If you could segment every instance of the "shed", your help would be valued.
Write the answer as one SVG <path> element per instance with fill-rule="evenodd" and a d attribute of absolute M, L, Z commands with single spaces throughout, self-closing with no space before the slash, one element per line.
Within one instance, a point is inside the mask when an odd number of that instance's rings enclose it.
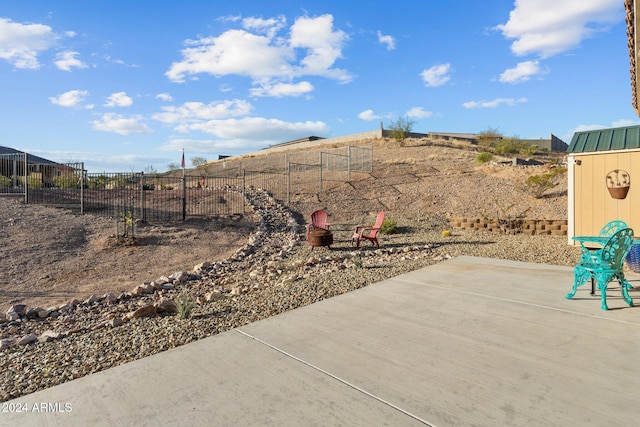
<path fill-rule="evenodd" d="M 640 230 L 640 126 L 625 127 L 595 130 L 575 133 L 568 148 L 568 233 L 569 243 L 573 243 L 572 237 L 578 235 L 596 235 L 606 222 L 616 219 L 623 220 L 633 229 Z"/>

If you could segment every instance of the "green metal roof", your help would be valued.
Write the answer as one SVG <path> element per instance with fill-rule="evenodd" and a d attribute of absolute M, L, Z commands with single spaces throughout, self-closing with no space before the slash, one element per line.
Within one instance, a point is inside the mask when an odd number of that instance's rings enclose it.
<path fill-rule="evenodd" d="M 566 152 L 592 152 L 640 148 L 640 126 L 631 126 L 629 127 L 602 129 L 575 133 Z"/>

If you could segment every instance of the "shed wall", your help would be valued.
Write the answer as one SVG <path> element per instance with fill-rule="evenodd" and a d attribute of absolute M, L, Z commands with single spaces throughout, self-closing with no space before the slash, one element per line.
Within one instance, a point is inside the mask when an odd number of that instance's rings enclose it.
<path fill-rule="evenodd" d="M 570 235 L 597 235 L 602 226 L 609 221 L 616 219 L 623 220 L 640 236 L 640 151 L 630 151 L 626 150 L 619 152 L 595 153 L 575 155 L 573 164 L 573 197 L 569 199 L 569 203 L 573 203 L 573 209 L 569 206 L 569 211 L 573 211 L 573 231 Z M 606 177 L 609 172 L 616 169 L 626 170 L 630 174 L 631 187 L 625 199 L 615 199 L 610 196 L 606 183 Z"/>

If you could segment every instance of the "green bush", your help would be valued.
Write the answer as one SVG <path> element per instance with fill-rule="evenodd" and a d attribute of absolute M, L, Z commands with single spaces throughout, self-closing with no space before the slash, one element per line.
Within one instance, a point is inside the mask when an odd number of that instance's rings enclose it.
<path fill-rule="evenodd" d="M 534 198 L 541 198 L 547 190 L 551 189 L 558 185 L 559 177 L 566 172 L 566 167 L 557 167 L 544 174 L 538 175 L 533 175 L 528 177 L 525 182 L 525 188 Z"/>
<path fill-rule="evenodd" d="M 398 222 L 394 219 L 390 219 L 390 218 L 384 220 L 382 225 L 380 229 L 380 232 L 384 234 L 394 234 L 398 232 L 397 223 Z"/>
<path fill-rule="evenodd" d="M 108 180 L 107 176 L 101 175 L 100 176 L 94 177 L 88 180 L 87 186 L 91 189 L 104 189 Z"/>
<path fill-rule="evenodd" d="M 38 189 L 43 187 L 43 184 L 42 179 L 40 175 L 31 175 L 27 176 L 27 183 L 28 187 L 34 189 Z"/>
<path fill-rule="evenodd" d="M 73 175 L 62 175 L 56 178 L 55 183 L 58 188 L 67 189 L 79 188 L 79 180 L 77 176 Z"/>
<path fill-rule="evenodd" d="M 395 122 L 391 122 L 388 126 L 388 128 L 391 132 L 392 138 L 402 147 L 406 138 L 407 138 L 411 131 L 415 122 L 405 117 L 405 118 L 399 117 Z"/>
<path fill-rule="evenodd" d="M 12 180 L 6 176 L 0 175 L 0 188 L 8 188 L 12 187 Z"/>
<path fill-rule="evenodd" d="M 493 156 L 491 153 L 487 152 L 483 152 L 476 156 L 476 162 L 480 164 L 486 163 L 487 162 L 491 160 Z"/>

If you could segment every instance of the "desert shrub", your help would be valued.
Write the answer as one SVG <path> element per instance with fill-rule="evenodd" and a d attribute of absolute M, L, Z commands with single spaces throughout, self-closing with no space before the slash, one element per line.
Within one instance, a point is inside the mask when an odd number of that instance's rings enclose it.
<path fill-rule="evenodd" d="M 394 219 L 389 218 L 384 220 L 382 225 L 380 229 L 380 232 L 384 234 L 394 234 L 398 232 L 397 221 Z"/>
<path fill-rule="evenodd" d="M 73 175 L 62 175 L 55 178 L 55 183 L 58 188 L 67 189 L 79 188 L 79 180 L 77 176 Z"/>
<path fill-rule="evenodd" d="M 478 145 L 485 147 L 494 147 L 503 137 L 502 133 L 497 129 L 489 127 L 487 130 L 483 131 L 478 134 Z"/>
<path fill-rule="evenodd" d="M 107 176 L 101 175 L 99 176 L 90 178 L 87 183 L 88 188 L 91 189 L 104 189 L 108 180 Z"/>
<path fill-rule="evenodd" d="M 0 175 L 0 188 L 10 188 L 12 185 L 12 180 L 6 176 Z"/>
<path fill-rule="evenodd" d="M 190 317 L 192 311 L 195 306 L 195 300 L 188 292 L 183 292 L 177 296 L 175 300 L 177 310 L 178 318 L 185 319 Z"/>
<path fill-rule="evenodd" d="M 529 176 L 525 182 L 525 188 L 534 198 L 541 198 L 546 191 L 553 188 L 559 184 L 559 177 L 566 172 L 566 168 L 562 167 L 557 167 L 543 174 Z"/>
<path fill-rule="evenodd" d="M 118 212 L 116 222 L 116 236 L 119 238 L 129 238 L 135 239 L 135 222 L 133 213 L 133 209 L 123 212 Z M 122 232 L 119 231 L 120 226 L 120 222 L 122 222 Z"/>
<path fill-rule="evenodd" d="M 487 162 L 491 160 L 493 156 L 491 153 L 487 152 L 483 152 L 476 156 L 476 162 L 482 164 Z"/>
<path fill-rule="evenodd" d="M 353 262 L 355 267 L 358 268 L 358 269 L 363 267 L 363 262 L 362 258 L 358 257 L 354 258 L 353 257 Z"/>
<path fill-rule="evenodd" d="M 43 187 L 43 184 L 41 176 L 37 175 L 31 175 L 27 176 L 27 183 L 28 187 L 34 189 L 38 189 Z"/>
<path fill-rule="evenodd" d="M 515 154 L 519 152 L 519 148 L 517 142 L 511 138 L 507 138 L 501 140 L 496 143 L 495 148 L 495 153 L 501 155 L 510 155 Z"/>
<path fill-rule="evenodd" d="M 198 157 L 194 157 L 190 158 L 191 163 L 193 167 L 198 167 L 207 164 L 207 160 L 205 157 L 201 157 L 197 156 Z"/>
<path fill-rule="evenodd" d="M 401 146 L 403 146 L 405 140 L 408 136 L 412 129 L 415 122 L 407 118 L 400 117 L 396 121 L 392 122 L 387 126 L 391 133 L 392 138 Z"/>

